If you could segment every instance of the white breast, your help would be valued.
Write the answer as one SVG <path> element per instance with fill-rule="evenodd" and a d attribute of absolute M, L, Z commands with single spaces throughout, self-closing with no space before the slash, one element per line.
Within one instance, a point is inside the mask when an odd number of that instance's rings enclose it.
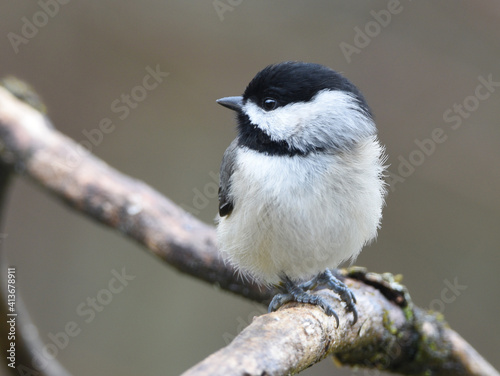
<path fill-rule="evenodd" d="M 234 199 L 235 204 L 233 212 L 227 217 L 220 218 L 218 226 L 218 237 L 219 247 L 231 263 L 245 274 L 249 274 L 259 281 L 267 283 L 278 283 L 283 274 L 294 280 L 307 279 L 329 268 L 337 267 L 342 261 L 356 257 L 363 245 L 375 237 L 380 220 L 385 191 L 381 176 L 383 169 L 381 159 L 382 149 L 374 136 L 349 153 L 327 154 L 310 154 L 306 157 L 270 156 L 247 149 L 239 149 L 231 184 L 230 194 Z"/>

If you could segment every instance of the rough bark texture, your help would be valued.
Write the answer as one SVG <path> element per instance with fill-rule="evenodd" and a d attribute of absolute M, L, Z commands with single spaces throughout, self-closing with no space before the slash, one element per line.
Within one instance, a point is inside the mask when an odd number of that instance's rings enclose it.
<path fill-rule="evenodd" d="M 213 354 L 183 374 L 183 376 L 228 375 L 286 375 L 298 372 L 332 354 L 341 364 L 379 369 L 409 375 L 499 375 L 480 355 L 443 321 L 413 306 L 405 289 L 390 276 L 367 273 L 361 269 L 353 268 L 350 274 L 365 281 L 355 281 L 349 285 L 356 294 L 360 316 L 356 324 L 352 326 L 348 315 L 341 315 L 341 322 L 337 329 L 335 319 L 325 315 L 320 308 L 295 303 L 291 303 L 277 312 L 258 317 L 226 347 Z M 319 294 L 328 297 L 338 312 L 343 312 L 342 305 L 329 290 L 320 290 Z M 397 300 L 388 299 L 389 290 Z"/>
<path fill-rule="evenodd" d="M 143 182 L 122 174 L 91 154 L 79 144 L 55 130 L 44 116 L 29 106 L 17 100 L 8 92 L 0 86 L 0 158 L 4 163 L 14 166 L 17 173 L 27 175 L 55 196 L 89 217 L 116 229 L 144 246 L 156 255 L 181 271 L 212 283 L 218 283 L 221 288 L 247 297 L 256 301 L 269 300 L 271 295 L 269 291 L 254 284 L 249 284 L 235 278 L 234 270 L 224 264 L 217 251 L 214 228 L 199 221 Z"/>
<path fill-rule="evenodd" d="M 457 334 L 435 316 L 413 307 L 407 290 L 389 274 L 381 275 L 370 273 L 358 268 L 351 268 L 347 273 L 345 281 L 353 290 L 358 300 L 359 321 L 352 326 L 338 299 L 328 290 L 317 291 L 331 299 L 341 318 L 339 329 L 335 327 L 335 320 L 327 316 L 317 307 L 292 303 L 274 313 L 258 317 L 227 346 L 186 372 L 185 375 L 283 375 L 301 371 L 329 355 L 334 355 L 343 364 L 378 368 L 406 374 L 465 375 L 499 375 L 496 371 Z M 268 302 L 273 291 L 241 281 L 230 267 L 224 264 L 217 253 L 214 229 L 198 221 L 144 183 L 121 174 L 54 129 L 42 114 L 17 99 L 0 86 L 0 162 L 4 168 L 29 177 L 49 192 L 80 212 L 118 230 L 145 247 L 166 262 L 183 272 L 255 301 Z M 24 341 L 22 334 L 19 341 L 28 357 L 41 345 L 35 341 Z M 50 375 L 68 374 L 55 363 L 42 374 Z M 0 189 L 4 189 L 8 179 L 2 179 L 4 183 Z M 24 320 L 30 320 L 26 312 Z"/>

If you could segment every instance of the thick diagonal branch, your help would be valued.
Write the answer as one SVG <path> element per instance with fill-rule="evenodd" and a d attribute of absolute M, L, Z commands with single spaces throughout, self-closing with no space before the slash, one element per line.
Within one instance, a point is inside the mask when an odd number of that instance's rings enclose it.
<path fill-rule="evenodd" d="M 329 355 L 334 355 L 341 363 L 385 370 L 410 375 L 499 375 L 496 371 L 475 352 L 457 333 L 443 325 L 444 323 L 418 309 L 409 311 L 400 307 L 383 295 L 380 290 L 357 281 L 351 286 L 357 297 L 357 306 L 361 314 L 357 323 L 352 327 L 349 316 L 341 315 L 341 323 L 337 329 L 335 319 L 324 314 L 320 308 L 293 303 L 277 312 L 258 317 L 226 347 L 213 354 L 181 376 L 264 375 L 286 375 L 299 372 Z M 342 312 L 341 303 L 332 296 L 331 292 L 322 289 L 321 294 L 330 298 L 337 312 Z M 410 319 L 407 314 L 415 314 Z"/>
<path fill-rule="evenodd" d="M 346 282 L 355 290 L 360 318 L 355 326 L 348 325 L 344 316 L 339 329 L 335 329 L 331 319 L 323 314 L 317 307 L 299 306 L 258 318 L 228 346 L 213 355 L 187 373 L 191 375 L 219 374 L 244 375 L 258 374 L 280 375 L 305 368 L 332 353 L 344 364 L 377 367 L 408 374 L 418 374 L 429 371 L 437 375 L 499 375 L 496 371 L 454 332 L 447 328 L 445 323 L 412 307 L 409 297 L 401 286 L 377 275 L 354 271 Z M 214 229 L 192 217 L 144 183 L 121 174 L 51 127 L 49 122 L 39 112 L 19 101 L 7 91 L 0 87 L 0 161 L 17 172 L 28 176 L 49 192 L 89 217 L 116 229 L 144 246 L 166 262 L 183 272 L 255 301 L 264 302 L 269 301 L 272 291 L 239 280 L 233 270 L 220 259 L 216 249 Z M 337 312 L 344 312 L 339 302 L 335 301 Z M 226 371 L 216 373 L 218 368 Z"/>
<path fill-rule="evenodd" d="M 0 157 L 5 163 L 14 165 L 17 172 L 27 175 L 55 196 L 89 217 L 116 229 L 143 245 L 163 260 L 183 272 L 212 283 L 217 283 L 221 288 L 257 301 L 269 300 L 270 295 L 269 291 L 254 284 L 245 283 L 235 277 L 234 270 L 224 263 L 218 253 L 215 242 L 215 233 L 212 227 L 205 224 L 188 214 L 165 197 L 141 181 L 129 177 L 119 172 L 94 156 L 83 147 L 54 129 L 42 115 L 31 107 L 19 101 L 4 89 L 0 87 Z"/>

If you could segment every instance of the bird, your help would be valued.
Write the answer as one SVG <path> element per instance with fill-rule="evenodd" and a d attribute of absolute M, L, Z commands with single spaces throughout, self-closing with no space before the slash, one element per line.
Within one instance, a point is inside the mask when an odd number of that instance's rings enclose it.
<path fill-rule="evenodd" d="M 241 96 L 218 98 L 217 103 L 236 112 L 237 135 L 223 155 L 220 169 L 219 208 L 217 218 L 217 241 L 221 254 L 240 274 L 266 286 L 275 286 L 280 290 L 270 302 L 268 311 L 272 312 L 291 301 L 316 305 L 320 307 L 339 324 L 338 314 L 327 300 L 312 291 L 321 285 L 334 291 L 345 305 L 345 311 L 353 315 L 352 325 L 358 320 L 355 295 L 342 281 L 335 269 L 343 262 L 355 259 L 363 247 L 375 239 L 380 225 L 387 190 L 384 178 L 386 155 L 384 146 L 379 142 L 372 112 L 360 90 L 340 73 L 324 65 L 295 61 L 287 61 L 267 66 L 255 75 Z"/>

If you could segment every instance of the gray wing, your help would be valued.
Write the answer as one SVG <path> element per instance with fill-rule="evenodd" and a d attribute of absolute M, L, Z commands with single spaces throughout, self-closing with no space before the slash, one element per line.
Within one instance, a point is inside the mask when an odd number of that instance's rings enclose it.
<path fill-rule="evenodd" d="M 236 153 L 238 146 L 237 138 L 230 145 L 225 152 L 223 156 L 220 171 L 220 181 L 218 197 L 219 197 L 219 212 L 220 218 L 231 214 L 234 206 L 234 200 L 229 196 L 230 188 L 230 184 L 232 174 L 233 174 L 236 157 Z"/>

